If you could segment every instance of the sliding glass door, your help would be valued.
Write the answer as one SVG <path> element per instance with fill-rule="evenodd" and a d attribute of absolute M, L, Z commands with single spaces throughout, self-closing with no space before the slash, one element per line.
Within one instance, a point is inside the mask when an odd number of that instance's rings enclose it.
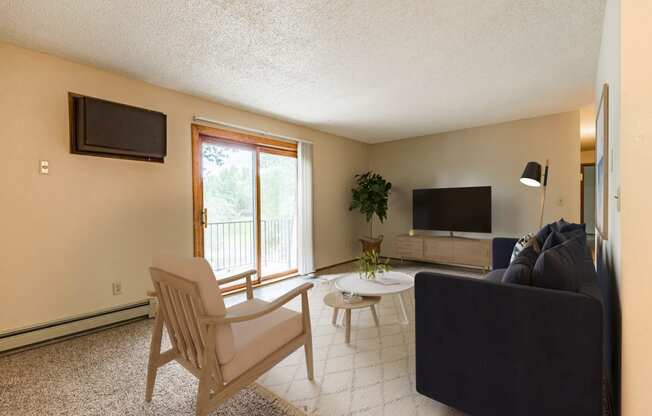
<path fill-rule="evenodd" d="M 261 233 L 261 273 L 263 277 L 272 277 L 296 271 L 297 265 L 297 158 L 291 154 L 279 151 L 263 150 L 259 155 Z"/>
<path fill-rule="evenodd" d="M 256 152 L 249 148 L 212 141 L 204 141 L 201 145 L 201 158 L 203 185 L 203 216 L 204 254 L 214 271 L 228 273 L 243 269 L 256 269 L 256 259 L 255 242 L 256 238 L 255 217 L 255 178 Z"/>
<path fill-rule="evenodd" d="M 200 126 L 193 126 L 193 174 L 195 255 L 205 257 L 217 275 L 228 275 L 250 269 L 257 270 L 256 282 L 297 272 L 297 167 L 296 150 L 283 143 L 287 148 L 272 147 L 268 140 L 234 133 Z M 232 286 L 239 286 L 245 282 L 235 282 Z"/>

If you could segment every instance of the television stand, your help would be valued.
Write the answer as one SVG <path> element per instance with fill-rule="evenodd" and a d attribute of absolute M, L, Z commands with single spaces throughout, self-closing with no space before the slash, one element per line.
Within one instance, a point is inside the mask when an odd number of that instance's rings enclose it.
<path fill-rule="evenodd" d="M 455 236 L 451 231 L 449 236 L 407 235 L 399 235 L 396 239 L 396 252 L 401 260 L 411 260 L 423 262 L 435 263 L 478 268 L 485 270 L 491 270 L 491 239 L 483 239 L 459 237 Z"/>

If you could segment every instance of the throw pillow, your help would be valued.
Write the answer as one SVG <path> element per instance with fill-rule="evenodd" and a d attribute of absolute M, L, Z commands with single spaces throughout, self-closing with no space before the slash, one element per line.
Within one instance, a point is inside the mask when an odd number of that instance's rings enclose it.
<path fill-rule="evenodd" d="M 551 224 L 545 224 L 535 235 L 535 237 L 538 242 L 540 246 L 543 246 L 546 240 L 550 234 L 553 230 Z"/>
<path fill-rule="evenodd" d="M 504 273 L 502 277 L 502 283 L 508 283 L 526 285 L 532 285 L 532 270 L 536 262 L 539 255 L 539 248 L 536 239 L 532 238 L 528 244 L 516 257 Z"/>
<path fill-rule="evenodd" d="M 570 223 L 566 221 L 561 217 L 559 220 L 551 224 L 552 229 L 561 233 L 565 233 L 573 231 L 580 230 L 585 232 L 586 226 L 582 223 L 583 224 Z"/>
<path fill-rule="evenodd" d="M 574 291 L 578 291 L 583 281 L 584 264 L 586 249 L 586 239 L 579 236 L 562 242 L 542 252 L 538 258 L 532 270 L 532 285 L 552 289 Z"/>
<path fill-rule="evenodd" d="M 527 245 L 533 238 L 534 237 L 532 233 L 528 233 L 523 236 L 517 241 L 515 245 L 510 259 L 510 263 L 512 263 L 519 254 Z"/>
<path fill-rule="evenodd" d="M 547 239 L 552 232 L 557 232 L 562 234 L 569 238 L 575 237 L 584 234 L 585 236 L 585 224 L 581 224 L 569 223 L 562 218 L 559 219 L 559 220 L 544 226 L 535 234 L 535 237 L 541 246 L 543 247 Z"/>
<path fill-rule="evenodd" d="M 548 236 L 543 244 L 540 251 L 544 252 L 547 250 L 560 244 L 567 240 L 561 233 L 556 231 L 552 231 Z"/>

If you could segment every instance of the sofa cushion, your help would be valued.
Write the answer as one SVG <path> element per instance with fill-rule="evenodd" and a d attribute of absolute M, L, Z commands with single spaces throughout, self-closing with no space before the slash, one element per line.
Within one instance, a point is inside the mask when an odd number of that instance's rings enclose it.
<path fill-rule="evenodd" d="M 504 274 L 507 269 L 505 268 L 499 268 L 501 269 L 496 269 L 491 271 L 487 274 L 484 276 L 485 280 L 486 280 L 498 283 L 502 282 L 502 279 Z"/>
<path fill-rule="evenodd" d="M 552 289 L 578 291 L 584 280 L 584 265 L 586 253 L 586 239 L 580 236 L 562 242 L 542 252 L 538 258 L 532 270 L 532 285 Z"/>
<path fill-rule="evenodd" d="M 534 238 L 532 242 L 527 245 L 512 262 L 503 275 L 502 282 L 507 283 L 526 285 L 531 285 L 532 278 L 531 277 L 534 265 L 539 255 L 538 244 Z"/>

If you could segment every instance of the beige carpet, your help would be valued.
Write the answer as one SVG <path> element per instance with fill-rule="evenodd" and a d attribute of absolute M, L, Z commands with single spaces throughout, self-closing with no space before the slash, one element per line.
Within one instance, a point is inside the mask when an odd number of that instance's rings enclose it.
<path fill-rule="evenodd" d="M 152 320 L 138 322 L 82 337 L 0 358 L 0 416 L 33 415 L 195 415 L 196 379 L 176 363 L 172 363 L 159 369 L 153 400 L 149 403 L 144 402 L 145 376 Z M 241 392 L 211 414 L 217 416 L 301 416 L 303 412 L 259 385 L 255 384 Z"/>

